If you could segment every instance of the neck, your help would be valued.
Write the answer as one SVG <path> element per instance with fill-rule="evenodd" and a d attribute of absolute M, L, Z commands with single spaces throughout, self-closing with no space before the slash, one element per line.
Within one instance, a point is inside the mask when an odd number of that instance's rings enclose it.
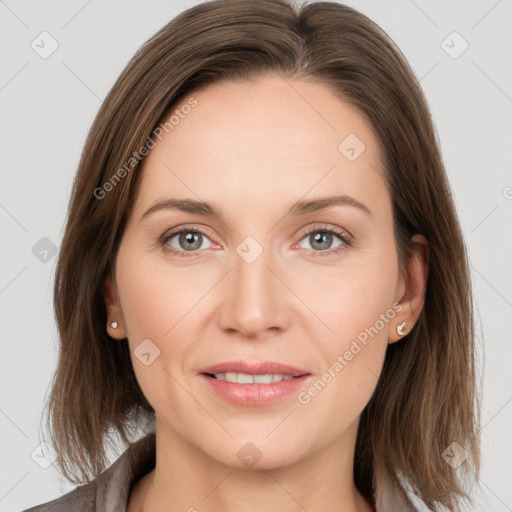
<path fill-rule="evenodd" d="M 318 511 L 371 512 L 372 508 L 357 491 L 353 481 L 353 448 L 357 431 L 357 424 L 341 438 L 323 450 L 289 465 L 272 469 L 239 469 L 222 464 L 187 443 L 168 428 L 157 417 L 156 430 L 156 468 L 141 480 L 134 491 L 129 511 L 146 512 L 211 512 L 220 510 L 231 512 L 242 510 L 250 512 L 276 511 L 285 512 L 313 512 Z M 346 449 L 348 439 L 352 440 L 352 450 Z"/>

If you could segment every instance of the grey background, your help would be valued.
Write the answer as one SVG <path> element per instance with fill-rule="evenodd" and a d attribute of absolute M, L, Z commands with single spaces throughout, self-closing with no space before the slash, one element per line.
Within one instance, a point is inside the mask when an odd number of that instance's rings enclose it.
<path fill-rule="evenodd" d="M 45 396 L 56 364 L 57 340 L 51 305 L 55 258 L 51 247 L 59 247 L 72 180 L 86 135 L 101 102 L 126 63 L 142 43 L 179 12 L 200 2 L 188 1 L 30 1 L 0 0 L 0 35 L 2 51 L 0 69 L 0 140 L 2 149 L 0 203 L 1 249 L 0 282 L 1 340 L 0 375 L 0 511 L 15 511 L 50 500 L 74 487 L 62 480 L 53 466 L 43 470 L 30 456 L 45 437 L 38 429 Z M 410 62 L 423 87 L 432 110 L 471 258 L 479 330 L 481 334 L 480 369 L 483 379 L 483 468 L 481 488 L 474 491 L 479 503 L 466 511 L 512 511 L 511 429 L 512 425 L 512 236 L 512 0 L 453 1 L 399 0 L 383 2 L 374 1 L 347 1 L 374 20 L 396 41 Z M 58 42 L 58 49 L 46 59 L 41 58 L 30 45 L 45 30 Z M 456 30 L 470 46 L 457 59 L 452 56 L 463 48 L 463 41 L 451 33 Z"/>

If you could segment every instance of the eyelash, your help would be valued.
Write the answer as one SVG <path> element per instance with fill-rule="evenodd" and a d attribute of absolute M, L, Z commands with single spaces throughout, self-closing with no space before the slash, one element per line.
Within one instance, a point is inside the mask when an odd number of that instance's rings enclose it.
<path fill-rule="evenodd" d="M 353 237 L 346 232 L 328 225 L 318 225 L 313 228 L 301 233 L 299 243 L 306 237 L 314 233 L 329 233 L 338 236 L 343 243 L 334 249 L 320 251 L 308 250 L 313 253 L 313 257 L 330 257 L 339 255 L 349 247 L 353 247 Z M 198 228 L 188 228 L 185 226 L 178 230 L 164 233 L 159 239 L 158 244 L 167 252 L 175 256 L 188 258 L 195 257 L 199 251 L 197 250 L 188 252 L 177 250 L 167 244 L 174 237 L 182 233 L 197 233 L 209 238 L 209 234 Z"/>

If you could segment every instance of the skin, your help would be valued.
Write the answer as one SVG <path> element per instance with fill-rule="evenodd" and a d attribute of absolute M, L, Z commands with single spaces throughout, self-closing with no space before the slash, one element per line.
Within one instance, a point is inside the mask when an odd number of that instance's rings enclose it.
<path fill-rule="evenodd" d="M 128 511 L 219 511 L 367 511 L 372 509 L 355 488 L 352 467 L 359 416 L 374 392 L 388 345 L 401 339 L 395 327 L 406 320 L 409 333 L 422 310 L 428 270 L 428 244 L 420 234 L 413 237 L 411 255 L 404 268 L 399 268 L 393 234 L 391 198 L 382 177 L 377 142 L 368 123 L 355 108 L 332 93 L 325 85 L 267 75 L 247 84 L 220 82 L 192 95 L 199 104 L 153 148 L 143 162 L 139 192 L 124 233 L 116 260 L 115 275 L 107 279 L 105 297 L 109 320 L 120 323 L 116 329 L 106 326 L 110 335 L 120 340 L 127 337 L 138 382 L 156 413 L 157 466 L 132 489 Z M 213 393 L 198 374 L 202 368 L 220 362 L 237 360 L 276 361 L 304 368 L 312 378 L 301 390 L 307 390 L 349 347 L 360 332 L 373 325 L 395 303 L 402 308 L 307 405 L 300 404 L 295 392 L 276 403 L 256 407 L 230 404 Z M 168 209 L 140 218 L 155 203 L 167 197 L 197 199 L 219 204 L 224 219 Z M 367 205 L 372 215 L 346 204 L 296 216 L 283 216 L 288 207 L 297 200 L 345 194 Z M 166 243 L 189 258 L 168 254 L 157 240 L 170 229 L 184 226 L 207 231 L 200 248 L 188 253 L 177 236 Z M 313 236 L 325 225 L 350 232 L 354 243 L 338 254 L 332 253 L 344 243 L 335 234 L 325 250 Z M 337 147 L 350 134 L 355 134 L 367 147 L 355 161 L 349 161 Z M 132 353 L 148 337 L 160 349 L 160 355 L 147 367 Z M 262 246 L 264 252 L 249 264 L 235 250 L 248 235 Z M 262 457 L 252 468 L 247 468 L 236 455 L 247 442 L 255 444 Z"/>

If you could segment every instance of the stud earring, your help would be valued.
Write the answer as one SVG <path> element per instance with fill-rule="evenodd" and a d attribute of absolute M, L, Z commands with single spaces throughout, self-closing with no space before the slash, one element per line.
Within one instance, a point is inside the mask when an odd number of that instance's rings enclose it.
<path fill-rule="evenodd" d="M 405 334 L 405 329 L 407 324 L 404 320 L 404 322 L 398 325 L 396 329 L 398 334 L 401 336 Z"/>
<path fill-rule="evenodd" d="M 114 329 L 118 327 L 118 322 L 116 321 L 114 321 L 110 323 L 110 327 L 114 328 Z"/>

